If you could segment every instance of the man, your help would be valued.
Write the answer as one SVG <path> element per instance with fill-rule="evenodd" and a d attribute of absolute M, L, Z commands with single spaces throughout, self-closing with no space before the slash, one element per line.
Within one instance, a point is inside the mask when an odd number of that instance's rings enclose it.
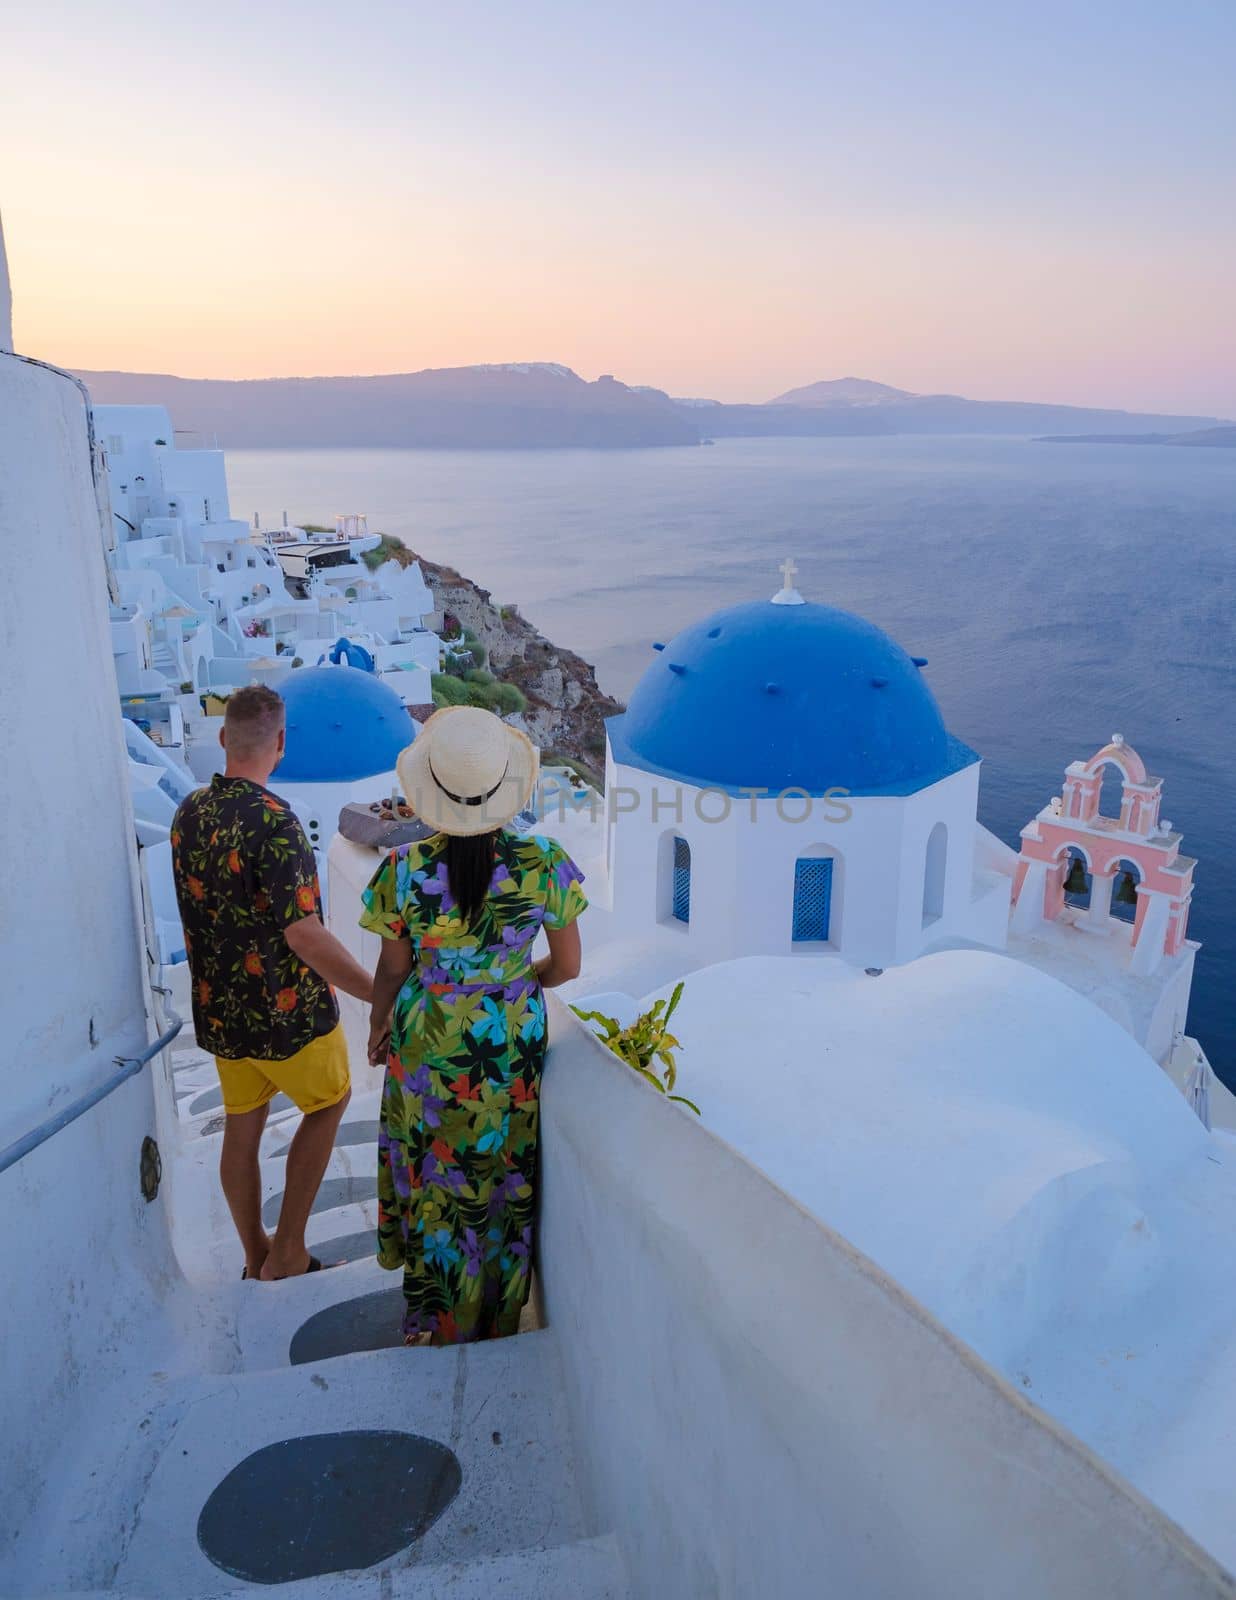
<path fill-rule="evenodd" d="M 311 849 L 293 812 L 265 786 L 285 751 L 285 714 L 282 699 L 270 688 L 250 685 L 229 696 L 220 741 L 226 751 L 226 770 L 181 803 L 171 833 L 174 872 L 193 987 L 193 1013 L 198 1042 L 216 1057 L 227 1112 L 220 1165 L 221 1184 L 245 1252 L 245 1278 L 280 1279 L 319 1269 L 305 1245 L 305 1228 L 351 1091 L 347 1052 L 332 984 L 369 1003 L 373 980 L 321 922 L 319 882 Z M 273 1237 L 262 1226 L 259 1146 L 271 1098 L 282 1089 L 304 1114 L 288 1152 L 283 1208 Z"/>

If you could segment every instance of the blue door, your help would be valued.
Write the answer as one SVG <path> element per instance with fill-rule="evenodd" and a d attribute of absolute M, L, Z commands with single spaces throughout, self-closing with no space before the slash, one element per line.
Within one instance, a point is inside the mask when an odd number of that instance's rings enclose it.
<path fill-rule="evenodd" d="M 809 857 L 796 860 L 795 869 L 792 937 L 794 942 L 825 941 L 829 939 L 833 858 L 815 858 Z"/>
<path fill-rule="evenodd" d="M 675 836 L 673 845 L 672 916 L 683 923 L 689 923 L 690 913 L 691 857 L 690 847 L 686 840 Z"/>

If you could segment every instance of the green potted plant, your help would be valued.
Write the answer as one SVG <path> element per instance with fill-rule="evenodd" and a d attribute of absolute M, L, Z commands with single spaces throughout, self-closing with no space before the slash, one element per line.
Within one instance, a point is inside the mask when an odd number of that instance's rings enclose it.
<path fill-rule="evenodd" d="M 625 1027 L 602 1013 L 571 1006 L 572 1011 L 584 1021 L 595 1025 L 600 1041 L 657 1090 L 674 1102 L 685 1105 L 700 1116 L 699 1107 L 690 1099 L 672 1092 L 676 1082 L 677 1070 L 673 1051 L 680 1047 L 680 1041 L 668 1031 L 668 1023 L 682 995 L 684 984 L 680 981 L 675 987 L 669 1000 L 659 1000 Z"/>

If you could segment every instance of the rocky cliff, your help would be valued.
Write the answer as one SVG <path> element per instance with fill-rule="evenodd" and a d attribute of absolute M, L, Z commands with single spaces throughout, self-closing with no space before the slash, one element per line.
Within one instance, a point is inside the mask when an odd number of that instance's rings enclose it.
<path fill-rule="evenodd" d="M 416 559 L 442 616 L 454 618 L 485 646 L 488 670 L 501 680 L 516 685 L 527 699 L 526 709 L 505 719 L 526 731 L 542 751 L 544 761 L 561 758 L 573 764 L 600 787 L 604 769 L 605 719 L 623 710 L 622 703 L 600 690 L 593 667 L 575 652 L 553 644 L 512 605 L 495 605 L 490 593 L 452 568 L 427 559 L 388 539 L 386 552 L 405 564 Z"/>

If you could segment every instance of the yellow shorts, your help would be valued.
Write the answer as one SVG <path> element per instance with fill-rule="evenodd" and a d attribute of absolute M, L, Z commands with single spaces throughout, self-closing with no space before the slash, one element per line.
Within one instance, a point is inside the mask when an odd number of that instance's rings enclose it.
<path fill-rule="evenodd" d="M 283 1060 L 268 1060 L 257 1058 L 215 1058 L 224 1097 L 224 1108 L 227 1114 L 243 1114 L 264 1106 L 281 1090 L 306 1114 L 326 1109 L 342 1100 L 350 1088 L 350 1076 L 346 1042 L 342 1025 L 337 1025 L 330 1033 L 320 1036 L 292 1056 Z"/>

